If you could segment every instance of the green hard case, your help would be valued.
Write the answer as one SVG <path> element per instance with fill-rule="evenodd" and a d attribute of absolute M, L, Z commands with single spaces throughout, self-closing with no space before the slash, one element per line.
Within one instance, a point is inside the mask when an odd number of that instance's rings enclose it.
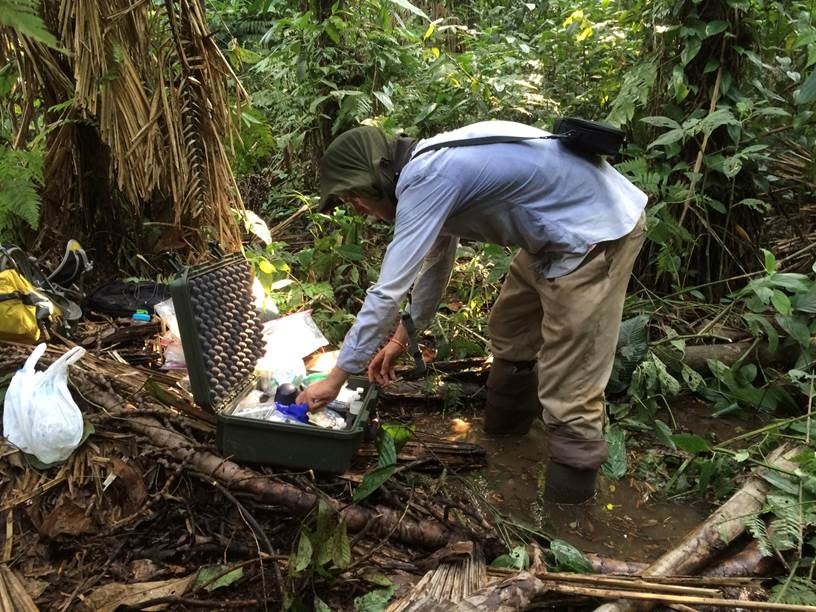
<path fill-rule="evenodd" d="M 262 324 L 254 309 L 251 288 L 252 280 L 251 267 L 240 254 L 226 256 L 214 262 L 190 267 L 179 273 L 170 286 L 194 400 L 199 405 L 216 414 L 216 444 L 225 456 L 235 461 L 330 473 L 341 473 L 349 469 L 353 455 L 364 439 L 370 413 L 377 400 L 377 389 L 364 378 L 352 377 L 349 382 L 354 387 L 364 387 L 362 407 L 349 428 L 342 430 L 323 429 L 316 426 L 271 422 L 232 415 L 236 406 L 255 386 L 254 366 L 263 353 Z"/>

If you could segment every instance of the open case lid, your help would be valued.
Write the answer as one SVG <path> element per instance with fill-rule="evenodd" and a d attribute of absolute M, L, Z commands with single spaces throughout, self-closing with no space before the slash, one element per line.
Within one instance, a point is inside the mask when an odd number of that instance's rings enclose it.
<path fill-rule="evenodd" d="M 255 365 L 265 350 L 262 332 L 262 323 L 253 305 L 251 266 L 239 252 L 213 262 L 190 267 L 180 273 L 170 284 L 170 288 L 194 399 L 198 405 L 216 411 L 232 402 L 253 384 Z"/>

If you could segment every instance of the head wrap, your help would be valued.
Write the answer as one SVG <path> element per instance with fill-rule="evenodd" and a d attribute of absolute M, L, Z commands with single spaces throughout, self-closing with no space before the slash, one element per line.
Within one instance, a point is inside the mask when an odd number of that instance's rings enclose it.
<path fill-rule="evenodd" d="M 345 132 L 339 136 L 329 145 L 320 162 L 320 190 L 321 198 L 319 210 L 324 211 L 337 204 L 337 196 L 350 192 L 359 192 L 381 198 L 387 198 L 396 207 L 395 189 L 399 171 L 407 162 L 414 144 L 414 139 L 399 137 L 389 142 L 384 133 L 379 128 L 368 126 L 361 126 Z"/>

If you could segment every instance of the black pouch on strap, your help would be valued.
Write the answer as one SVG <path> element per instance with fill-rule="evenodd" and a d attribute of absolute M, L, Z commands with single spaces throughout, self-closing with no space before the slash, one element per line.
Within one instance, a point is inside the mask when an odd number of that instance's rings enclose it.
<path fill-rule="evenodd" d="M 577 153 L 587 156 L 602 155 L 618 155 L 626 141 L 625 132 L 611 126 L 587 120 L 576 118 L 560 118 L 555 120 L 552 134 L 541 136 L 508 136 L 496 135 L 440 142 L 426 146 L 412 154 L 412 159 L 429 152 L 445 148 L 449 148 L 484 145 L 498 143 L 509 143 L 543 139 L 557 139 Z"/>
<path fill-rule="evenodd" d="M 622 130 L 597 122 L 576 118 L 557 118 L 553 127 L 553 133 L 559 135 L 562 142 L 579 153 L 601 155 L 618 155 L 626 142 L 626 135 Z"/>

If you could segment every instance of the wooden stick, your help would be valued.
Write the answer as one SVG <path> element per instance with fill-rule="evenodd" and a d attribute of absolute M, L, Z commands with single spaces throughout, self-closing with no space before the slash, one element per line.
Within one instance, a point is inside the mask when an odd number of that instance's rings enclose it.
<path fill-rule="evenodd" d="M 588 574 L 556 573 L 537 574 L 541 581 L 580 582 L 598 585 L 618 586 L 627 589 L 645 589 L 655 593 L 669 593 L 691 595 L 706 597 L 713 597 L 721 593 L 717 588 L 706 588 L 668 584 L 662 584 L 642 579 L 635 579 L 617 578 Z"/>
<path fill-rule="evenodd" d="M 703 605 L 711 607 L 719 607 L 735 609 L 741 608 L 759 610 L 776 610 L 794 612 L 816 612 L 816 606 L 776 603 L 772 602 L 730 599 L 711 598 L 642 592 L 643 593 L 600 589 L 584 587 L 575 587 L 571 585 L 561 585 L 554 583 L 548 586 L 548 590 L 561 593 L 571 593 L 607 599 L 619 598 L 625 598 L 658 603 L 670 604 L 674 603 Z M 606 612 L 616 612 L 621 609 L 614 604 L 610 606 L 604 606 L 595 611 L 602 609 Z"/>

